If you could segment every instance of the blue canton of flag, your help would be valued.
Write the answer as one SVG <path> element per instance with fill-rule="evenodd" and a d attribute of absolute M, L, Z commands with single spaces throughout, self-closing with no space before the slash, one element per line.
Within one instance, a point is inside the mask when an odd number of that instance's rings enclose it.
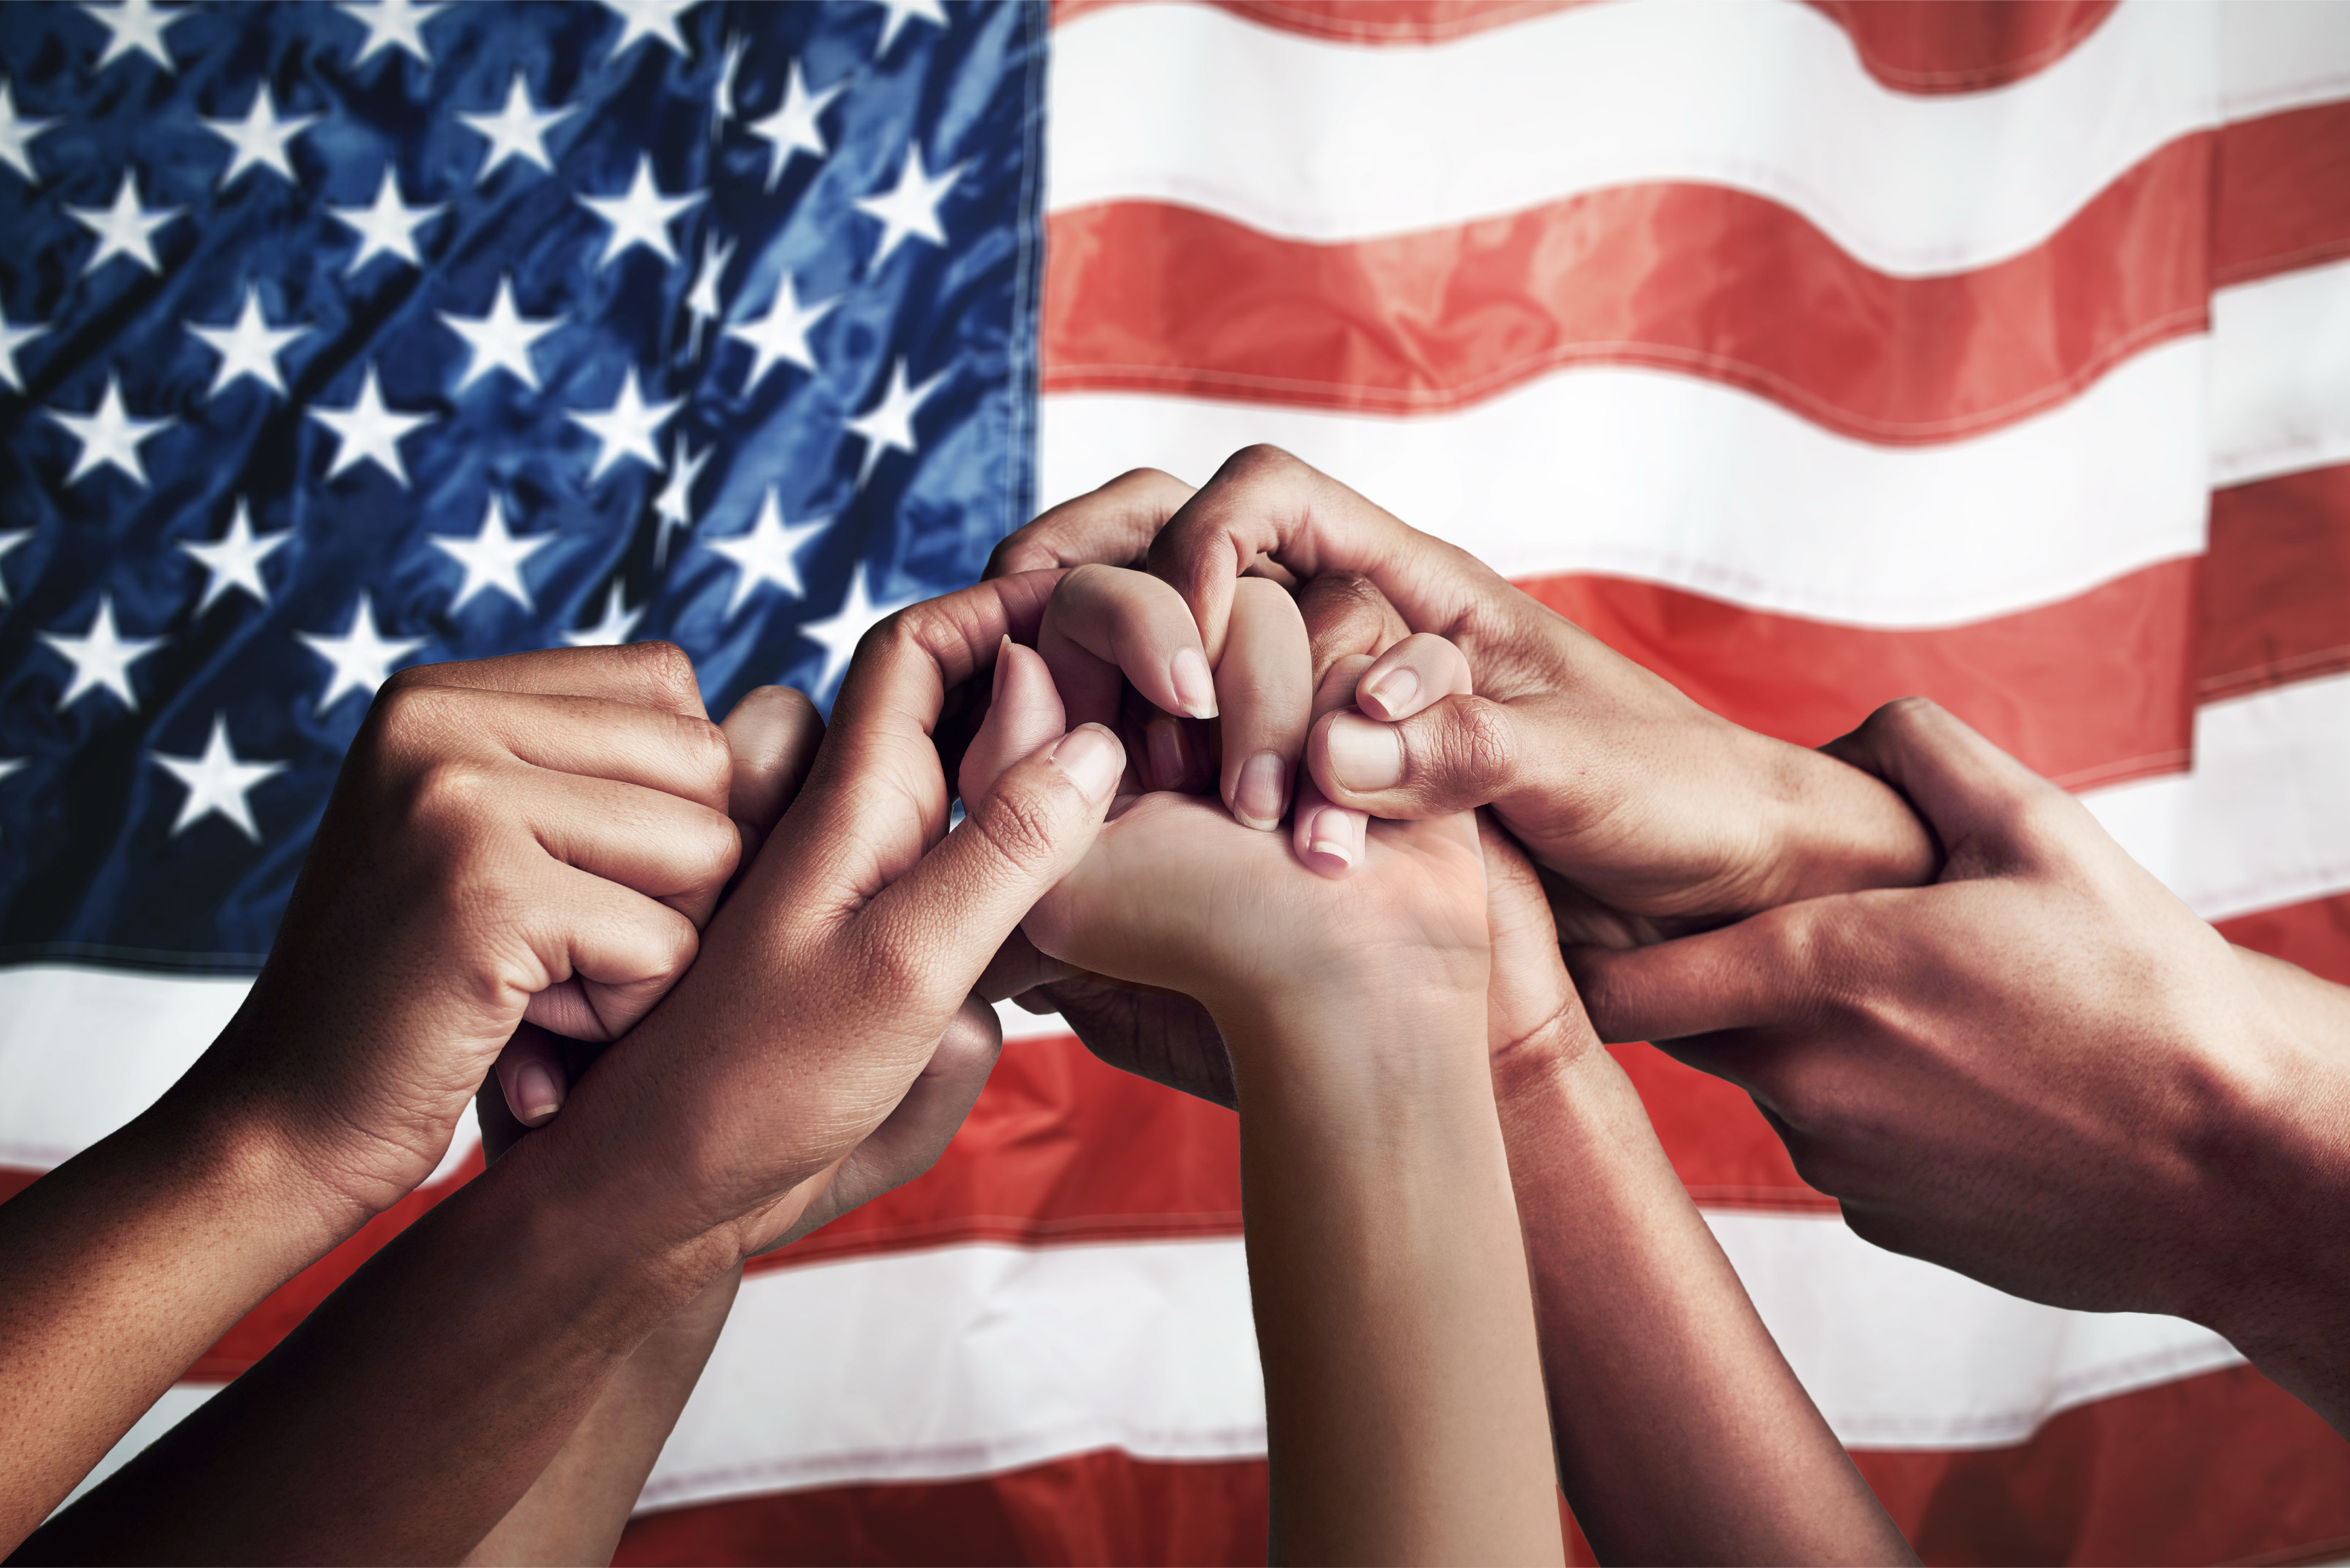
<path fill-rule="evenodd" d="M 785 5 L 670 1 L 176 6 L 121 2 L 0 7 L 0 425 L 8 467 L 0 524 L 0 961 L 48 958 L 251 971 L 265 954 L 340 761 L 380 682 L 402 665 L 554 646 L 668 637 L 693 656 L 714 712 L 755 683 L 787 680 L 827 702 L 860 633 L 891 607 L 970 582 L 1031 501 L 1045 19 L 1036 6 L 886 0 Z"/>

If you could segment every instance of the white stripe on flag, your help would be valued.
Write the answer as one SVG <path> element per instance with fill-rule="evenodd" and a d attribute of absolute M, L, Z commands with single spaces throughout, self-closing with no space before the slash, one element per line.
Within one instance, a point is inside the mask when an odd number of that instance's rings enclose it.
<path fill-rule="evenodd" d="M 1266 28 L 1204 5 L 1132 5 L 1084 13 L 1056 29 L 1046 123 L 1047 210 L 1138 199 L 1202 208 L 1270 234 L 1326 243 L 1454 226 L 1607 186 L 1687 181 L 1739 188 L 1788 205 L 1873 268 L 1911 276 L 1981 267 L 2038 245 L 2116 178 L 2168 141 L 2216 123 L 2227 108 L 2262 110 L 2350 94 L 2350 15 L 2342 6 L 2241 6 L 2220 22 L 2210 4 L 2126 4 L 2061 61 L 1999 91 L 1924 96 L 1887 89 L 1863 70 L 1846 32 L 1806 5 L 1626 4 L 1581 6 L 1427 47 L 1360 47 Z"/>
<path fill-rule="evenodd" d="M 2250 284 L 2217 290 L 2212 296 L 2212 483 L 2224 486 L 2350 461 L 2350 261 L 2283 273 Z"/>
<path fill-rule="evenodd" d="M 1040 399 L 1040 500 L 1052 505 L 1137 466 L 1157 466 L 1200 483 L 1234 450 L 1262 441 L 1284 447 L 1426 531 L 1453 541 L 1513 578 L 1579 570 L 1636 576 L 1773 611 L 1878 628 L 1927 628 L 2009 613 L 2075 595 L 2130 571 L 2202 550 L 2207 510 L 2206 339 L 2195 336 L 2139 354 L 2064 404 L 1977 438 L 1929 446 L 1883 447 L 1832 433 L 1769 400 L 1712 380 L 1620 367 L 1567 369 L 1464 410 L 1405 418 L 1141 394 L 1064 393 Z"/>
<path fill-rule="evenodd" d="M 642 1495 L 646 1510 L 799 1487 L 975 1477 L 1107 1447 L 1158 1460 L 1248 1458 L 1264 1453 L 1263 1396 L 1242 1241 L 1226 1238 L 1033 1249 L 982 1244 L 848 1259 L 757 1274 L 746 1281 L 721 1342 Z M 2174 1318 L 2066 1312 L 2016 1300 L 1934 1266 L 1869 1247 L 1831 1217 L 1715 1211 L 1707 1216 L 1770 1329 L 1840 1439 L 1866 1448 L 1969 1449 L 2019 1443 L 2055 1412 L 2104 1397 L 2235 1364 L 2237 1354 L 2210 1332 Z M 178 1389 L 108 1458 L 109 1471 L 201 1400 L 197 1390 Z"/>
<path fill-rule="evenodd" d="M 2207 919 L 2218 920 L 2267 908 L 2326 897 L 2350 888 L 2350 673 L 2304 681 L 2201 706 L 2197 712 L 2192 771 L 2137 781 L 2083 794 L 2085 803 L 2117 841 Z"/>

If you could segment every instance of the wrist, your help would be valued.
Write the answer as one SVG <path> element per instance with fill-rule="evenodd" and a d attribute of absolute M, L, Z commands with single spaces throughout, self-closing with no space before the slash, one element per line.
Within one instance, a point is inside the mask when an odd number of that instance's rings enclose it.
<path fill-rule="evenodd" d="M 210 1207 L 252 1235 L 252 1260 L 287 1276 L 334 1249 L 380 1210 L 337 1183 L 331 1173 L 345 1167 L 333 1148 L 280 1106 L 190 1074 L 131 1124 L 148 1158 L 166 1168 L 182 1190 L 206 1195 Z"/>
<path fill-rule="evenodd" d="M 1428 1106 L 1442 1085 L 1475 1084 L 1485 1094 L 1485 955 L 1480 949 L 1472 974 L 1457 955 L 1422 954 L 1409 961 L 1305 977 L 1299 983 L 1242 990 L 1200 998 L 1227 1043 L 1243 1106 L 1270 1093 L 1300 1090 L 1321 1099 L 1369 1097 L 1409 1106 Z"/>

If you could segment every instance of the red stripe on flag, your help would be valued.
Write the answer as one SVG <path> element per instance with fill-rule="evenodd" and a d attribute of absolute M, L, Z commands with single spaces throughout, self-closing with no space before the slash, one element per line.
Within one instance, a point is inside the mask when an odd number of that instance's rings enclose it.
<path fill-rule="evenodd" d="M 2350 254 L 2350 101 L 2322 104 L 2230 124 L 2221 130 L 2216 159 L 2215 283 L 2241 283 Z"/>
<path fill-rule="evenodd" d="M 2197 693 L 2207 701 L 2350 669 L 2350 464 L 2315 469 L 2213 492 L 2196 661 Z"/>
<path fill-rule="evenodd" d="M 1883 86 L 1901 92 L 1938 94 L 1981 90 L 2009 84 L 2051 66 L 2089 36 L 2111 12 L 2118 0 L 1909 0 L 1898 5 L 1843 0 L 1806 0 L 1847 34 L 1865 69 Z M 1409 47 L 1440 44 L 1556 12 L 1588 0 L 1207 0 L 1221 8 L 1272 29 L 1350 45 Z M 1135 0 L 1053 0 L 1054 24 Z"/>
<path fill-rule="evenodd" d="M 1998 265 L 1936 277 L 1897 277 L 1867 268 L 1790 208 L 1748 192 L 1704 184 L 1643 184 L 1593 192 L 1507 216 L 1418 234 L 1326 244 L 1272 236 L 1202 211 L 1153 202 L 1114 202 L 1050 214 L 1040 349 L 1045 391 L 1136 390 L 1384 413 L 1439 411 L 1481 401 L 1554 370 L 1575 365 L 1635 365 L 1675 370 L 1744 389 L 1844 434 L 1888 444 L 1942 441 L 1983 432 L 2061 403 L 2133 353 L 2206 326 L 2211 139 L 2197 135 L 2165 147 L 2104 189 L 2044 244 Z"/>
<path fill-rule="evenodd" d="M 2216 928 L 2230 942 L 2292 962 L 2319 977 L 2337 984 L 2350 985 L 2350 893 L 2217 921 Z"/>
<path fill-rule="evenodd" d="M 1756 611 L 1676 588 L 1617 578 L 1576 575 L 1524 582 L 1528 592 L 1629 658 L 1665 677 L 1701 704 L 1752 729 L 1810 746 L 1848 731 L 1881 702 L 1908 695 L 1926 695 L 1946 706 L 2040 772 L 2074 789 L 2184 768 L 2192 746 L 2189 660 L 2197 562 L 2184 559 L 2132 573 L 2069 600 L 1983 621 L 1921 631 L 1854 628 Z"/>
<path fill-rule="evenodd" d="M 2054 65 L 2090 36 L 2114 9 L 2117 0 L 1913 0 L 1897 5 L 1876 0 L 1806 0 L 1846 29 L 1870 76 L 1889 88 L 1918 94 L 1943 94 L 1982 90 L 2009 84 Z"/>
<path fill-rule="evenodd" d="M 2350 1447 L 2297 1402 L 2248 1369 L 2235 1368 L 2107 1398 L 2056 1415 L 2023 1445 L 1980 1450 L 1856 1453 L 1859 1468 L 1927 1563 L 2032 1563 L 2293 1562 L 2350 1551 Z M 739 1498 L 648 1514 L 630 1521 L 614 1561 L 617 1564 L 984 1563 L 1256 1564 L 1265 1562 L 1266 1474 L 1263 1461 L 1170 1463 L 1102 1451 L 967 1480 L 864 1485 Z M 1577 1532 L 1571 1542 L 1574 1562 L 1596 1561 Z"/>

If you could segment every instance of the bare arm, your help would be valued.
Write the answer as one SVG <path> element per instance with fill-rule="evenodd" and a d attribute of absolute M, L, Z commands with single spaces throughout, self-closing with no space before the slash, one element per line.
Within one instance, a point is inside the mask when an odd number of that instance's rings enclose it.
<path fill-rule="evenodd" d="M 1541 891 L 1524 860 L 1489 826 L 1485 848 L 1495 968 L 1490 1005 L 1493 1083 L 1530 1262 L 1561 1485 L 1601 1561 L 1637 1563 L 1889 1563 L 1915 1559 L 1791 1370 L 1667 1158 L 1631 1083 L 1597 1041 L 1565 972 Z"/>

